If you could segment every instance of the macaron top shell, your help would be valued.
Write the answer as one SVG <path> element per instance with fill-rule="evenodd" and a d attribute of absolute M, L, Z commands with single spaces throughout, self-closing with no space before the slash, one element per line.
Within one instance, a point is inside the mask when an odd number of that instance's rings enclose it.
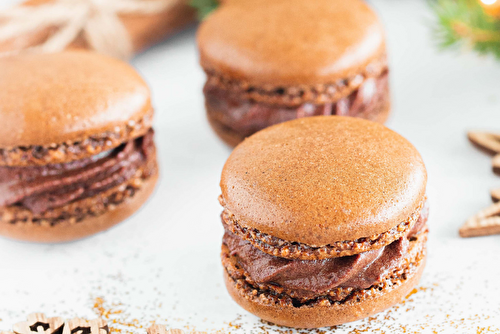
<path fill-rule="evenodd" d="M 427 174 L 422 158 L 413 145 L 401 136 L 380 124 L 360 119 L 337 116 L 321 116 L 300 119 L 276 125 L 259 132 L 245 140 L 232 152 L 223 169 L 221 181 L 222 196 L 226 209 L 231 212 L 242 226 L 291 242 L 299 242 L 316 248 L 339 241 L 354 240 L 386 232 L 406 220 L 420 208 L 425 197 Z"/>
<path fill-rule="evenodd" d="M 80 141 L 92 136 L 98 136 L 108 131 L 115 131 L 117 127 L 122 127 L 129 122 L 138 121 L 151 111 L 150 93 L 147 85 L 137 72 L 129 65 L 113 58 L 86 51 L 69 51 L 56 54 L 32 54 L 0 59 L 0 122 L 3 136 L 0 137 L 0 148 L 5 148 L 37 145 L 41 146 Z"/>
<path fill-rule="evenodd" d="M 356 75 L 364 71 L 371 62 L 385 56 L 385 41 L 383 28 L 376 15 L 368 5 L 361 0 L 272 0 L 257 0 L 253 1 L 233 1 L 223 6 L 203 22 L 198 33 L 198 41 L 202 65 L 205 69 L 214 71 L 231 79 L 240 80 L 256 85 L 282 85 L 287 86 L 303 84 L 327 84 Z"/>

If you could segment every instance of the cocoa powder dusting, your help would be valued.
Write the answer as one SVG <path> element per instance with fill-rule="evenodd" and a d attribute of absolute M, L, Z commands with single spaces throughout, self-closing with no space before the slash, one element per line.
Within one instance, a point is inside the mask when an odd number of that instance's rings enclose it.
<path fill-rule="evenodd" d="M 96 297 L 92 308 L 95 314 L 99 317 L 107 321 L 111 333 L 126 333 L 139 332 L 144 328 L 138 319 L 132 319 L 120 308 L 121 304 L 112 304 L 106 303 L 102 297 Z"/>

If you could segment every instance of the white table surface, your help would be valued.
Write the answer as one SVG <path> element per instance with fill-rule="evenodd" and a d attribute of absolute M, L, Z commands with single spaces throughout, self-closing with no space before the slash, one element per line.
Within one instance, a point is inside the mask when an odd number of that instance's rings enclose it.
<path fill-rule="evenodd" d="M 155 129 L 161 167 L 161 181 L 153 197 L 133 218 L 106 232 L 79 242 L 59 245 L 27 244 L 0 239 L 1 274 L 0 295 L 0 329 L 9 329 L 14 322 L 24 320 L 29 312 L 43 311 L 48 315 L 95 317 L 93 306 L 96 297 L 102 297 L 108 308 L 124 312 L 110 317 L 128 322 L 137 319 L 145 326 L 154 321 L 176 328 L 245 333 L 278 330 L 244 311 L 230 299 L 223 285 L 219 253 L 223 230 L 219 218 L 221 209 L 217 200 L 221 168 L 230 152 L 211 131 L 205 118 L 202 91 L 205 77 L 198 64 L 194 39 L 195 29 L 191 28 L 135 58 L 132 63 L 144 76 L 152 88 L 156 112 Z M 428 27 L 430 16 L 424 0 L 374 0 L 374 5 L 386 23 L 389 46 L 394 107 L 388 126 L 408 138 L 420 151 L 427 165 L 429 177 L 428 190 L 431 208 L 428 264 L 418 291 L 402 304 L 371 319 L 338 327 L 334 333 L 354 333 L 354 329 L 387 333 L 414 332 L 479 333 L 482 327 L 491 332 L 500 331 L 500 290 L 498 286 L 500 250 L 500 236 L 466 239 L 459 238 L 458 229 L 466 218 L 490 204 L 489 189 L 500 185 L 500 179 L 490 171 L 490 158 L 471 147 L 465 135 L 467 129 L 500 129 L 500 63 L 468 53 L 437 52 Z M 17 0 L 3 0 L 2 7 Z"/>

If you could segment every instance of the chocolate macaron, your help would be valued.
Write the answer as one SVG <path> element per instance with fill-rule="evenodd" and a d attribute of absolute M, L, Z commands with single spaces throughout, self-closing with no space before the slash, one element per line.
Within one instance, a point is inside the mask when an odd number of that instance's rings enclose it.
<path fill-rule="evenodd" d="M 148 86 L 134 69 L 127 64 L 109 57 L 85 51 L 75 51 L 46 55 L 25 55 L 0 59 L 0 122 L 3 134 L 0 138 L 0 234 L 13 239 L 40 242 L 61 242 L 82 238 L 111 227 L 131 215 L 143 204 L 153 191 L 157 178 L 156 154 L 151 126 L 153 113 Z"/>
<path fill-rule="evenodd" d="M 329 115 L 353 116 L 383 123 L 388 116 L 390 108 L 387 61 L 384 30 L 377 16 L 363 0 L 317 0 L 313 1 L 295 0 L 256 0 L 252 1 L 232 1 L 219 8 L 203 22 L 198 33 L 198 42 L 201 64 L 207 75 L 204 91 L 208 118 L 216 133 L 229 145 L 234 146 L 250 135 L 268 126 L 306 116 Z"/>
<path fill-rule="evenodd" d="M 225 164 L 222 174 L 220 202 L 224 209 L 221 218 L 225 230 L 221 255 L 227 289 L 234 300 L 245 309 L 263 319 L 280 325 L 302 328 L 313 328 L 337 325 L 367 317 L 398 303 L 412 290 L 419 280 L 425 265 L 427 236 L 426 169 L 419 153 L 407 140 L 378 123 L 349 117 L 331 116 L 319 116 L 295 120 L 270 127 L 253 135 L 236 147 Z"/>

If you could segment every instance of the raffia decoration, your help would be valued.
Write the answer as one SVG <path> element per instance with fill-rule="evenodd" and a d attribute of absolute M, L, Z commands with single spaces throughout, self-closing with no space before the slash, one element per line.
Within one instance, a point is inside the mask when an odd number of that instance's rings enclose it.
<path fill-rule="evenodd" d="M 0 43 L 16 38 L 28 33 L 42 29 L 53 27 L 58 27 L 57 31 L 40 44 L 24 49 L 19 49 L 0 53 L 0 56 L 8 56 L 25 52 L 38 53 L 53 53 L 62 51 L 78 38 L 82 36 L 90 48 L 104 54 L 127 60 L 132 56 L 133 50 L 131 38 L 118 15 L 123 14 L 151 15 L 163 12 L 183 0 L 58 0 L 43 5 L 35 6 L 19 6 L 0 11 L 0 37 Z"/>

